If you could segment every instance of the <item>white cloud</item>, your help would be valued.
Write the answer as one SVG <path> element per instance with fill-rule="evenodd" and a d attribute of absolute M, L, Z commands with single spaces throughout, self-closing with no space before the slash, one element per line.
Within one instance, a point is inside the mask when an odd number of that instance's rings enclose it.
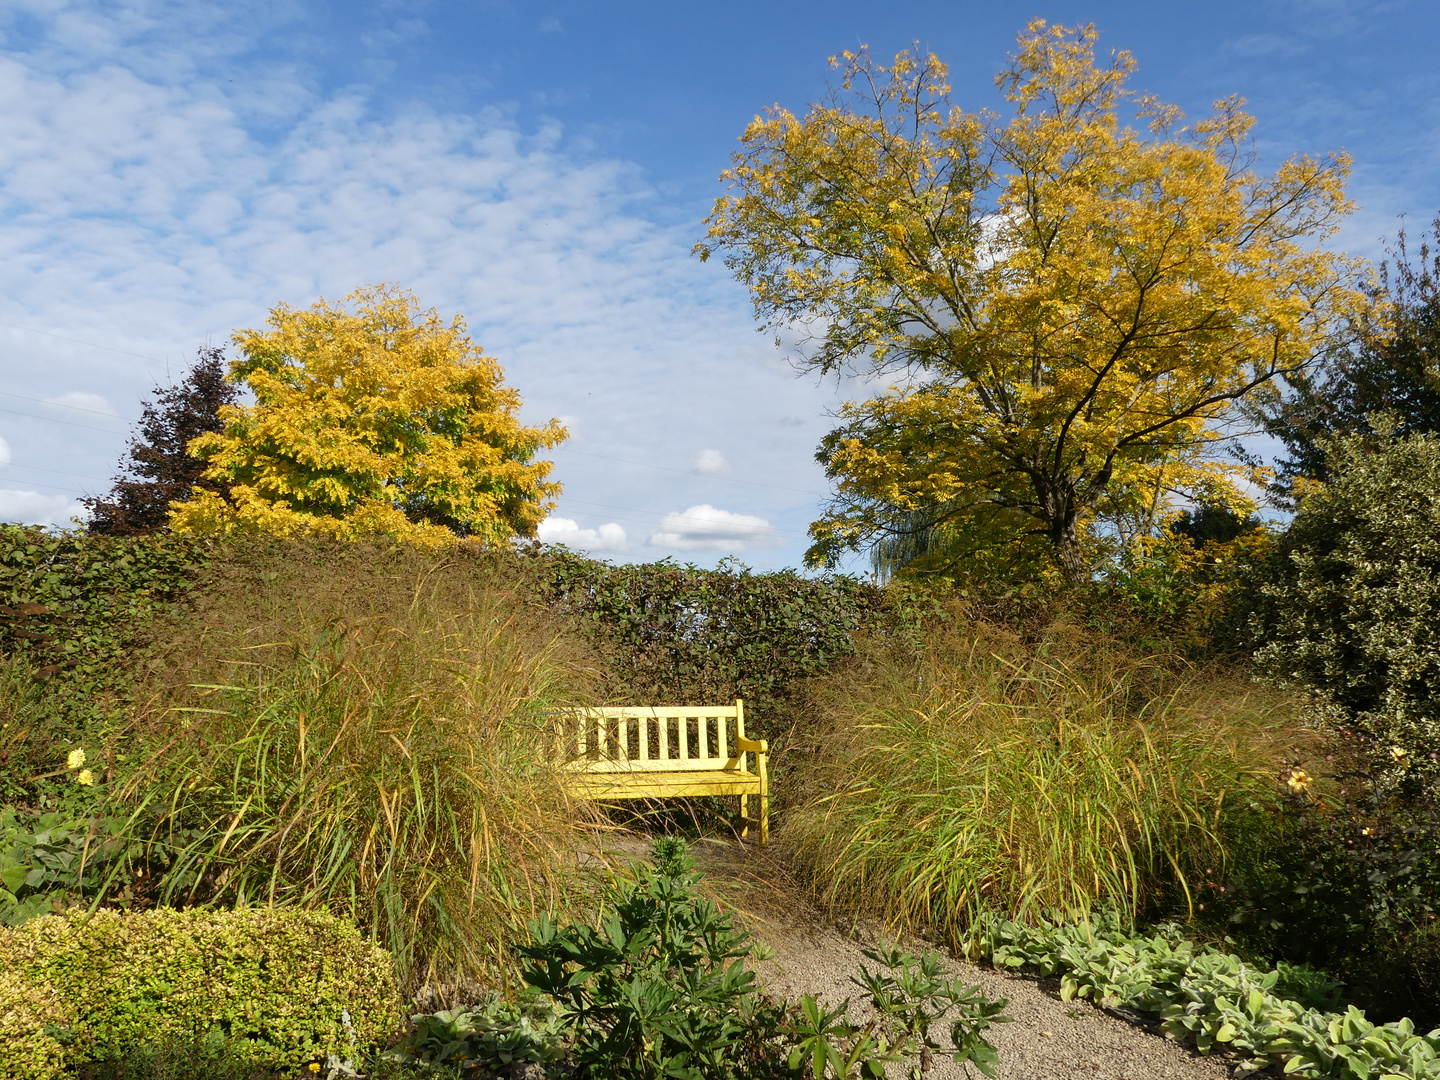
<path fill-rule="evenodd" d="M 628 540 L 625 531 L 618 523 L 601 524 L 597 529 L 582 529 L 575 520 L 561 517 L 549 517 L 538 526 L 538 538 L 545 543 L 563 544 L 568 547 L 590 551 L 624 551 Z"/>
<path fill-rule="evenodd" d="M 703 449 L 694 458 L 691 465 L 692 471 L 703 475 L 722 476 L 729 476 L 732 470 L 730 464 L 721 451 L 712 449 Z"/>
<path fill-rule="evenodd" d="M 44 399 L 46 403 L 115 417 L 119 415 L 106 398 L 98 394 L 80 391 L 68 391 Z"/>
<path fill-rule="evenodd" d="M 736 553 L 756 548 L 783 546 L 786 541 L 764 517 L 724 511 L 707 504 L 699 504 L 684 511 L 665 514 L 659 530 L 647 538 L 648 545 L 684 551 L 711 551 Z"/>
<path fill-rule="evenodd" d="M 306 307 L 322 294 L 333 302 L 364 283 L 399 282 L 447 317 L 458 312 L 522 395 L 527 423 L 565 416 L 573 436 L 554 458 L 566 498 L 640 513 L 649 522 L 694 499 L 689 447 L 731 445 L 733 475 L 778 489 L 755 488 L 753 509 L 797 537 L 815 508 L 796 505 L 794 492 L 824 487 L 812 455 L 816 424 L 782 427 L 777 417 L 821 417 L 837 394 L 796 378 L 774 349 L 757 345 L 745 292 L 720 266 L 690 257 L 699 218 L 648 182 L 643 171 L 525 105 L 490 107 L 423 93 L 398 95 L 357 71 L 324 72 L 293 44 L 284 21 L 307 3 L 232 10 L 218 3 L 111 5 L 92 0 L 17 0 L 27 15 L 9 37 L 5 4 L 0 7 L 0 339 L 10 393 L 132 417 L 156 384 L 171 384 L 202 342 L 226 343 L 233 328 L 259 327 L 277 302 Z M 21 465 L 54 469 L 56 485 L 111 475 L 124 449 L 124 425 L 36 405 L 5 423 Z M 617 532 L 576 527 L 601 550 L 616 550 Z M 773 551 L 777 563 L 798 561 L 799 551 Z"/>
<path fill-rule="evenodd" d="M 0 489 L 0 521 L 32 524 L 68 526 L 71 518 L 84 516 L 84 508 L 72 498 L 62 495 L 44 495 L 37 492 L 11 489 Z"/>
<path fill-rule="evenodd" d="M 0 437 L 0 466 L 9 465 L 12 460 L 10 447 L 7 441 Z"/>

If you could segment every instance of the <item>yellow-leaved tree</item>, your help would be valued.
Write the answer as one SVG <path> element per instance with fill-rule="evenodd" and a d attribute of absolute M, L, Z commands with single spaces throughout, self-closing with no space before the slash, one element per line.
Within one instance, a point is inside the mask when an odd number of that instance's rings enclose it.
<path fill-rule="evenodd" d="M 533 535 L 561 487 L 547 479 L 552 463 L 532 460 L 537 451 L 558 444 L 567 434 L 555 420 L 540 428 L 520 424 L 518 391 L 502 385 L 503 369 L 468 338 L 463 318 L 444 322 L 434 309 L 422 310 L 413 293 L 382 285 L 358 290 L 346 299 L 353 309 L 320 301 L 303 311 L 282 304 L 271 310 L 268 330 L 240 330 L 233 337 L 243 356 L 231 363 L 230 378 L 253 391 L 255 404 L 223 407 L 224 430 L 192 440 L 189 452 L 207 462 L 206 476 L 221 492 L 195 489 L 190 500 L 172 504 L 170 527 L 177 532 L 258 532 L 338 538 L 382 536 L 435 545 L 466 536 L 491 541 Z"/>
<path fill-rule="evenodd" d="M 980 547 L 1023 547 L 1027 536 L 1039 537 L 1069 580 L 1084 581 L 1092 571 L 1086 532 L 1100 515 L 1162 514 L 1169 492 L 1242 505 L 1245 498 L 1213 451 L 1234 403 L 1310 363 L 1364 302 L 1355 280 L 1360 264 L 1316 246 L 1347 213 L 1345 156 L 1291 158 L 1269 175 L 1257 171 L 1242 100 L 1225 100 L 1203 121 L 1186 127 L 1178 110 L 1126 87 L 1135 61 L 1122 51 L 1097 64 L 1093 27 L 1069 29 L 1034 20 L 996 82 L 1013 108 L 1008 119 L 951 105 L 945 66 L 932 55 L 902 52 L 888 68 L 862 52 L 831 61 L 842 72 L 838 88 L 800 118 L 777 106 L 748 126 L 698 253 L 722 252 L 767 326 L 797 339 L 803 366 L 897 379 L 889 392 L 848 404 L 818 454 L 837 486 L 833 504 L 811 528 L 810 563 L 833 563 L 843 551 L 936 528 L 975 537 Z"/>

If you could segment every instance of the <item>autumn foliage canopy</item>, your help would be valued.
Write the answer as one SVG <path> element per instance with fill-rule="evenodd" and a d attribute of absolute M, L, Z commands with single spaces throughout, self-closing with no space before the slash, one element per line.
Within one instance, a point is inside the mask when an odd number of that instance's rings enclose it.
<path fill-rule="evenodd" d="M 190 443 L 190 453 L 206 462 L 205 477 L 220 490 L 194 489 L 190 500 L 173 504 L 169 524 L 176 532 L 257 532 L 339 538 L 386 536 L 424 544 L 446 543 L 458 536 L 490 540 L 533 535 L 560 486 L 547 480 L 552 463 L 532 460 L 537 451 L 560 443 L 566 432 L 556 421 L 535 429 L 519 423 L 519 392 L 504 386 L 501 366 L 469 340 L 462 318 L 445 323 L 433 309 L 423 311 L 412 293 L 382 286 L 358 290 L 348 298 L 354 310 L 320 301 L 303 311 L 282 304 L 271 311 L 268 330 L 241 330 L 233 337 L 243 356 L 232 363 L 231 377 L 253 391 L 255 404 L 223 407 L 224 431 L 203 435 Z"/>
<path fill-rule="evenodd" d="M 1221 100 L 1210 116 L 1187 126 L 1179 110 L 1128 87 L 1136 63 L 1123 51 L 1097 62 L 1094 28 L 1066 29 L 1035 20 L 997 81 L 1012 109 L 1008 119 L 951 105 L 946 67 L 932 55 L 904 52 L 888 67 L 862 51 L 832 60 L 841 78 L 831 97 L 799 117 L 777 106 L 749 125 L 698 252 L 719 253 L 752 294 L 757 316 L 778 333 L 798 339 L 802 366 L 892 380 L 890 392 L 849 403 L 818 456 L 837 485 L 837 498 L 811 530 L 810 562 L 820 564 L 921 522 L 925 528 L 988 534 L 991 549 L 1043 541 L 1071 581 L 1088 578 L 1094 525 L 1108 516 L 1157 512 L 1177 491 L 1219 502 L 1243 502 L 1225 467 L 1211 453 L 1234 403 L 1311 362 L 1361 302 L 1354 262 L 1316 246 L 1347 213 L 1345 156 L 1292 158 L 1267 176 L 1256 169 L 1242 100 Z"/>

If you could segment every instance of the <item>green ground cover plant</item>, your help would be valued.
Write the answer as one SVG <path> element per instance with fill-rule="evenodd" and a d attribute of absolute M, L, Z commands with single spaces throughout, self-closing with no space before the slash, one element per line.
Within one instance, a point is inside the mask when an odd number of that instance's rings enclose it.
<path fill-rule="evenodd" d="M 778 833 L 814 890 L 832 903 L 879 912 L 898 928 L 934 927 L 957 941 L 972 913 L 988 906 L 1016 915 L 1054 908 L 1079 917 L 1106 903 L 1132 914 L 1157 907 L 1188 911 L 1197 869 L 1223 863 L 1226 849 L 1225 814 L 1230 807 L 1275 805 L 1282 760 L 1307 740 L 1287 702 L 1236 679 L 1200 675 L 1164 658 L 1147 658 L 1059 626 L 1029 644 L 954 609 L 927 625 L 925 647 L 918 653 L 882 642 L 816 690 L 821 715 L 806 736 L 806 758 L 792 767 L 800 788 Z"/>
<path fill-rule="evenodd" d="M 1201 1052 L 1233 1055 L 1237 1077 L 1279 1067 L 1287 1075 L 1338 1080 L 1430 1080 L 1440 1076 L 1440 1029 L 1421 1035 L 1409 1019 L 1377 1026 L 1353 1005 L 1337 1013 L 1340 986 L 1315 969 L 1287 964 L 1253 965 L 1224 950 L 1187 941 L 1175 923 L 1150 932 L 1137 932 L 1113 913 L 1100 913 L 1082 923 L 1059 919 L 1038 919 L 1030 925 L 995 916 L 980 920 L 967 943 L 969 950 L 1001 968 L 1026 968 L 1044 976 L 1059 976 L 1063 1000 L 1086 999 L 1102 1004 L 1120 1004 L 1158 1016 L 1164 1035 L 1191 1043 Z"/>
<path fill-rule="evenodd" d="M 398 1025 L 400 1000 L 389 956 L 346 921 L 321 911 L 177 911 L 165 908 L 136 914 L 105 910 L 90 914 L 78 909 L 61 916 L 45 915 L 18 927 L 0 929 L 1 1015 L 10 1037 L 0 1042 L 0 1077 L 16 1080 L 59 1074 L 87 1062 L 123 1057 L 136 1048 L 169 1042 L 198 1047 L 219 1042 L 231 1059 L 292 1069 L 354 1057 L 355 1049 L 386 1041 Z"/>

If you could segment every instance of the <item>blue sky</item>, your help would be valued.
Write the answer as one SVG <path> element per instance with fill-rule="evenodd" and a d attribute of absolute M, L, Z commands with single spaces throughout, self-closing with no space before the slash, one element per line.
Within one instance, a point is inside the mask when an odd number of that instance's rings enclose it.
<path fill-rule="evenodd" d="M 446 314 L 459 312 L 525 398 L 528 419 L 563 418 L 573 437 L 554 457 L 565 492 L 546 534 L 618 559 L 673 557 L 707 563 L 733 553 L 757 568 L 797 564 L 826 487 L 812 453 L 846 387 L 797 376 L 753 325 L 746 295 L 718 263 L 702 264 L 689 255 L 744 123 L 772 102 L 799 110 L 825 90 L 826 56 L 862 43 L 887 56 L 917 40 L 949 62 L 957 103 L 997 106 L 992 78 L 1028 17 L 1098 24 L 1103 46 L 1130 49 L 1141 64 L 1136 83 L 1198 115 L 1218 96 L 1248 97 L 1264 162 L 1345 148 L 1356 158 L 1351 195 L 1360 204 L 1335 246 L 1376 258 L 1404 215 L 1416 232 L 1440 209 L 1440 76 L 1433 62 L 1440 8 L 1434 1 L 1258 0 L 1248 3 L 457 3 L 78 3 L 6 0 L 0 21 L 0 519 L 66 522 L 80 493 L 105 489 L 143 395 L 182 371 L 198 345 L 262 323 L 270 305 L 338 298 L 364 282 L 398 281 Z"/>

